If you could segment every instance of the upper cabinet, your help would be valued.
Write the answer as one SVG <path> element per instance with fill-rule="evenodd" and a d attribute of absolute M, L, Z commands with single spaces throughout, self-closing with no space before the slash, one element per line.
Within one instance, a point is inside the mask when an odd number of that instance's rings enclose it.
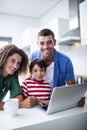
<path fill-rule="evenodd" d="M 87 12 L 86 14 L 87 10 L 87 0 L 86 0 L 80 4 L 80 23 L 81 37 L 81 45 L 87 45 Z"/>

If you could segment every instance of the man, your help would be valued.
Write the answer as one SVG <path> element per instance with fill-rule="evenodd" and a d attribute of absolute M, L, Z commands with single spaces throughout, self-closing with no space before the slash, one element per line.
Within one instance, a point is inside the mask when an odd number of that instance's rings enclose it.
<path fill-rule="evenodd" d="M 54 34 L 50 29 L 45 29 L 41 30 L 38 34 L 38 39 L 37 43 L 39 48 L 39 50 L 30 55 L 30 60 L 36 59 L 37 58 L 41 58 L 45 60 L 47 65 L 47 71 L 45 79 L 46 79 L 50 82 L 51 86 L 55 87 L 62 86 L 66 84 L 70 85 L 71 84 L 75 84 L 74 75 L 73 67 L 71 62 L 69 58 L 63 54 L 57 51 L 54 47 L 56 44 L 56 42 Z"/>
<path fill-rule="evenodd" d="M 32 61 L 34 59 L 41 58 L 39 59 L 44 59 L 46 61 L 47 69 L 46 75 L 45 78 L 44 76 L 45 80 L 49 81 L 52 87 L 56 87 L 66 85 L 64 84 L 70 85 L 75 84 L 74 73 L 73 66 L 71 60 L 65 55 L 57 51 L 54 47 L 56 45 L 56 41 L 54 33 L 49 29 L 45 29 L 41 30 L 38 34 L 38 39 L 37 43 L 39 48 L 39 50 L 35 52 L 30 55 L 30 61 Z M 80 107 L 83 107 L 85 103 L 85 98 L 84 97 L 78 102 L 78 106 Z"/>

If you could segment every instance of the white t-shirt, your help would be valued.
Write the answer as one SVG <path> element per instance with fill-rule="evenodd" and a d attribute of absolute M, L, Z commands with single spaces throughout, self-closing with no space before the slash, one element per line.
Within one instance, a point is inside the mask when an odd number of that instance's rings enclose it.
<path fill-rule="evenodd" d="M 44 78 L 44 80 L 45 80 L 50 83 L 51 86 L 53 86 L 53 79 L 54 67 L 54 62 L 52 62 L 46 69 L 46 74 Z"/>

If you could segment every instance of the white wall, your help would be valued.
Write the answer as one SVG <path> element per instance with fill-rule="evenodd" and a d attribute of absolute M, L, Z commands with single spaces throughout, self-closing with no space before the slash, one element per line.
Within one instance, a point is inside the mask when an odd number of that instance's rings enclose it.
<path fill-rule="evenodd" d="M 46 14 L 39 19 L 29 17 L 25 17 L 13 15 L 10 15 L 0 14 L 0 36 L 12 37 L 13 40 L 12 41 L 13 43 L 22 48 L 26 45 L 31 44 L 31 50 L 32 50 L 34 44 L 37 37 L 37 34 L 36 34 L 40 28 L 42 28 L 47 27 L 53 30 L 55 34 L 57 39 L 58 39 L 59 34 L 57 33 L 59 33 L 58 26 L 58 19 L 61 18 L 68 18 L 69 13 L 68 6 L 68 0 L 63 0 L 58 4 Z M 29 34 L 29 38 L 28 40 L 28 36 Z M 56 22 L 53 21 L 57 20 L 56 21 Z M 34 30 L 35 27 L 35 32 Z M 33 40 L 30 39 L 32 38 Z M 33 33 L 34 31 L 34 35 Z M 36 47 L 37 49 L 37 46 Z"/>
<path fill-rule="evenodd" d="M 13 42 L 14 44 L 18 44 L 16 45 L 20 47 L 26 46 L 25 45 L 22 40 L 23 38 L 23 34 L 27 28 L 28 30 L 29 26 L 30 28 L 34 27 L 32 28 L 38 28 L 39 24 L 39 20 L 37 19 L 32 18 L 28 17 L 17 16 L 15 15 L 10 15 L 0 14 L 0 36 L 12 37 L 13 39 L 12 43 Z M 26 43 L 26 45 L 28 44 L 30 43 Z"/>
<path fill-rule="evenodd" d="M 55 6 L 56 7 L 52 9 L 47 13 L 43 16 L 41 17 L 40 22 L 40 26 L 42 27 L 47 24 L 54 20 L 54 19 L 63 18 L 68 19 L 69 17 L 69 8 L 68 4 L 69 6 L 68 0 L 61 0 L 63 1 L 59 1 L 61 2 L 59 3 Z"/>
<path fill-rule="evenodd" d="M 36 48 L 37 50 L 37 44 L 35 45 L 37 38 L 37 34 L 41 27 L 42 28 L 46 27 L 52 29 L 54 32 L 57 40 L 59 36 L 58 24 L 58 20 L 60 17 L 63 18 L 68 18 L 68 13 L 69 15 L 68 8 L 68 0 L 62 0 L 60 3 L 55 6 L 56 7 L 52 9 L 46 14 L 39 19 L 29 17 L 25 17 L 13 15 L 10 15 L 0 14 L 0 36 L 11 37 L 12 37 L 12 43 L 13 43 L 22 48 L 30 44 L 31 44 L 31 51 L 35 50 Z"/>
<path fill-rule="evenodd" d="M 68 0 L 61 0 L 63 1 L 59 1 L 61 2 L 59 3 L 55 6 L 56 7 L 52 9 L 47 13 L 40 18 L 40 26 L 41 30 L 43 28 L 49 28 L 55 33 L 55 37 L 58 41 L 61 31 L 63 36 L 63 32 L 64 28 L 62 31 L 63 24 L 61 27 L 60 20 L 63 19 L 69 19 L 69 8 L 68 4 L 69 6 Z M 65 29 L 67 32 L 66 26 Z"/>
<path fill-rule="evenodd" d="M 61 52 L 62 52 L 68 56 L 69 56 L 72 61 L 74 68 L 75 75 L 87 75 L 87 59 L 86 61 L 87 57 L 87 46 L 76 46 L 72 45 L 74 46 L 61 46 L 59 47 Z"/>
<path fill-rule="evenodd" d="M 28 44 L 29 46 L 30 44 L 30 52 L 34 51 L 38 49 L 37 42 L 37 34 L 39 30 L 38 28 L 32 28 L 34 27 L 26 29 L 23 33 L 22 40 L 24 45 L 26 45 L 27 42 Z M 29 54 L 29 53 L 28 52 L 28 54 Z"/>

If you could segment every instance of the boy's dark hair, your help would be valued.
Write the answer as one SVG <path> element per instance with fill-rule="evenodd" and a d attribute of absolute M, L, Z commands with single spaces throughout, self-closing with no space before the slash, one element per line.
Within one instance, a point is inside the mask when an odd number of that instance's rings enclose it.
<path fill-rule="evenodd" d="M 38 38 L 41 36 L 46 36 L 51 35 L 54 40 L 55 38 L 55 36 L 53 32 L 49 29 L 45 29 L 41 30 L 38 34 Z"/>
<path fill-rule="evenodd" d="M 40 59 L 36 59 L 32 60 L 29 66 L 29 69 L 31 73 L 34 66 L 35 65 L 37 64 L 40 68 L 44 68 L 44 69 L 46 73 L 46 62 L 44 60 Z"/>

